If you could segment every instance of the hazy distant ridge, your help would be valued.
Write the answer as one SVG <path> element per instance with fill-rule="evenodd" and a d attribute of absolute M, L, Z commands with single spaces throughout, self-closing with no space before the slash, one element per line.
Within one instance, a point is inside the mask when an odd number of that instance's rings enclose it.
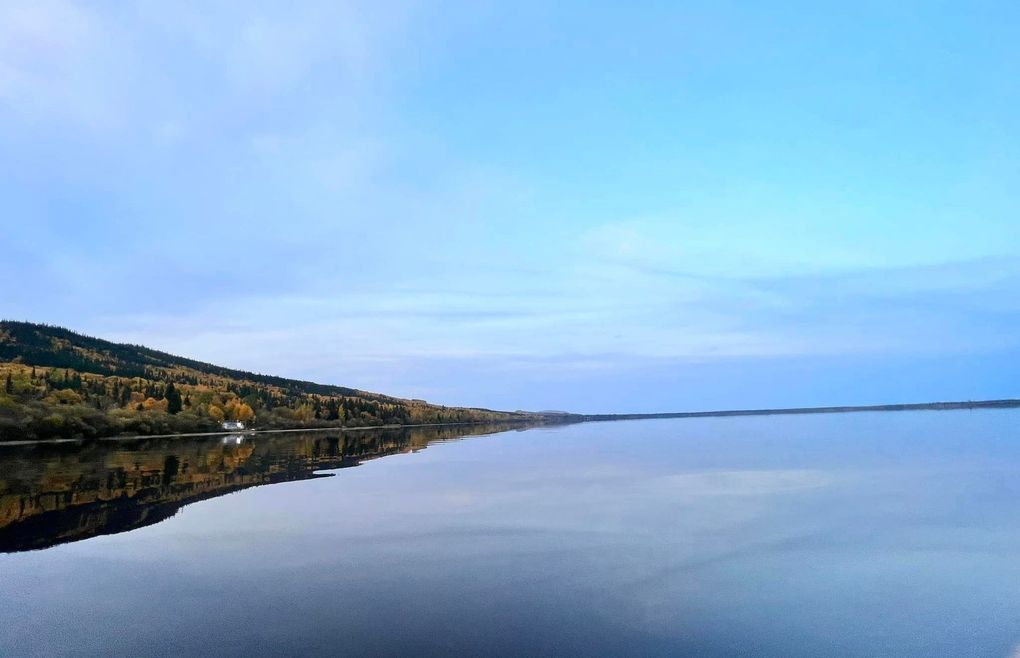
<path fill-rule="evenodd" d="M 1009 408 L 1020 407 L 1020 399 L 1002 399 L 1000 400 L 914 403 L 873 405 L 779 408 L 768 409 L 724 410 L 685 412 L 676 412 L 637 414 L 582 414 L 577 417 L 585 421 L 593 421 L 714 417 L 769 415 L 865 412 L 886 411 L 931 410 L 944 410 L 990 408 Z"/>

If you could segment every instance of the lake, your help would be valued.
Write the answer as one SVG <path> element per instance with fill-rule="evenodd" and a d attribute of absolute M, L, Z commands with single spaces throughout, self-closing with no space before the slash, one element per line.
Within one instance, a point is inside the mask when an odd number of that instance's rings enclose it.
<path fill-rule="evenodd" d="M 1020 410 L 980 410 L 647 420 L 522 428 L 494 426 L 162 439 L 0 447 L 0 655 L 526 654 L 530 655 L 1013 656 L 1020 646 Z"/>

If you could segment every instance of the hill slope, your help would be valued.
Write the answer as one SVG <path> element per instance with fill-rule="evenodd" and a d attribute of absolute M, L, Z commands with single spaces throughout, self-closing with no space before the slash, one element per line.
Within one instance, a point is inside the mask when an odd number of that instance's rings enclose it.
<path fill-rule="evenodd" d="M 460 422 L 534 420 L 542 415 L 441 406 L 348 388 L 224 368 L 140 346 L 114 343 L 61 328 L 25 322 L 0 321 L 0 440 L 60 437 L 90 437 L 122 434 L 149 434 L 216 430 L 223 420 L 241 420 L 262 428 L 350 426 Z"/>

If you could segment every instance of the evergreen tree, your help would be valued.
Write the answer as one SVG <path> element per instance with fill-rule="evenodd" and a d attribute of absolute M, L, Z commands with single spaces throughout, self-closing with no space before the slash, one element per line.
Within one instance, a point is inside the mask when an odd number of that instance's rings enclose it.
<path fill-rule="evenodd" d="M 181 396 L 172 382 L 167 385 L 164 396 L 167 401 L 167 412 L 170 414 L 178 414 L 182 409 L 182 401 Z"/>
<path fill-rule="evenodd" d="M 6 377 L 5 386 L 5 393 L 9 395 L 13 393 L 14 389 L 12 377 L 10 372 L 8 372 Z"/>

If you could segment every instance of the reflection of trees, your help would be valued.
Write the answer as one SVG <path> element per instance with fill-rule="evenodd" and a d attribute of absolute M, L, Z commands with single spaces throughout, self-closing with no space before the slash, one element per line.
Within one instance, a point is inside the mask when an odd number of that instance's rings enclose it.
<path fill-rule="evenodd" d="M 258 485 L 330 476 L 316 471 L 354 466 L 362 461 L 387 455 L 424 449 L 429 443 L 512 429 L 521 425 L 475 425 L 399 428 L 337 433 L 317 432 L 257 435 L 239 443 L 222 441 L 216 437 L 151 439 L 126 442 L 102 441 L 80 444 L 40 444 L 0 449 L 0 551 L 8 552 L 34 549 L 138 528 L 169 518 L 185 505 Z"/>

